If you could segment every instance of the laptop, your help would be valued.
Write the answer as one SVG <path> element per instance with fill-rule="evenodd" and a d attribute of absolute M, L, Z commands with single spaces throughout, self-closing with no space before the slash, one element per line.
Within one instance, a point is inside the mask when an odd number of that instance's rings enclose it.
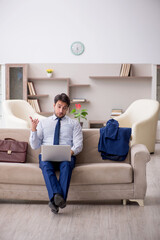
<path fill-rule="evenodd" d="M 66 161 L 71 161 L 71 146 L 69 145 L 42 145 L 41 147 L 42 161 L 53 161 L 57 162 Z"/>

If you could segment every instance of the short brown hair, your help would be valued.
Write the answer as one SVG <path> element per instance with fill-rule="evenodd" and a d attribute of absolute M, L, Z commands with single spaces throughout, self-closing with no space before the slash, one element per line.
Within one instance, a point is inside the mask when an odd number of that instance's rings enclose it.
<path fill-rule="evenodd" d="M 68 106 L 69 108 L 70 104 L 70 99 L 65 93 L 61 93 L 61 94 L 56 95 L 54 99 L 54 103 L 56 104 L 58 100 L 59 101 L 60 99 L 60 101 L 65 102 Z"/>

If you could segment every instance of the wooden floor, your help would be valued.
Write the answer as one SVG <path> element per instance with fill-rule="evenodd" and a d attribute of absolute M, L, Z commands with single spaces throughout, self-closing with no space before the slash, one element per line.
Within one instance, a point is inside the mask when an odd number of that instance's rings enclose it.
<path fill-rule="evenodd" d="M 113 240 L 160 240 L 160 144 L 156 144 L 156 149 L 155 154 L 151 155 L 151 160 L 148 164 L 147 169 L 147 177 L 148 187 L 144 207 L 140 207 L 135 203 L 131 203 L 127 206 L 123 206 L 120 201 L 101 203 L 82 203 L 68 204 L 66 208 L 60 211 L 58 215 L 53 214 L 48 207 L 47 203 L 19 202 L 0 202 L 0 240 L 78 240 Z"/>

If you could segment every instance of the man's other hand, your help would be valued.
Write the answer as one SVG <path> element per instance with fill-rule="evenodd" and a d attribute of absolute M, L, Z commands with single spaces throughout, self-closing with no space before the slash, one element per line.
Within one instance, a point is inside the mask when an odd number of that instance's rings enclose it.
<path fill-rule="evenodd" d="M 71 155 L 72 157 L 74 153 L 71 149 Z"/>

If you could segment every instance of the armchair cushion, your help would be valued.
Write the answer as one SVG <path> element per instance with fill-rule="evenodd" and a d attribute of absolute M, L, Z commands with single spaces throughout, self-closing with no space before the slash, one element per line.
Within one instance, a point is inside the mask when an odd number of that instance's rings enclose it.
<path fill-rule="evenodd" d="M 149 99 L 139 99 L 132 103 L 128 108 L 123 114 L 119 116 L 114 118 L 115 119 L 119 122 L 119 127 L 131 127 L 132 129 L 132 136 L 131 145 L 138 144 L 144 144 L 151 153 L 154 152 L 155 148 L 156 132 L 157 128 L 157 124 L 159 112 L 159 102 L 155 100 Z"/>

